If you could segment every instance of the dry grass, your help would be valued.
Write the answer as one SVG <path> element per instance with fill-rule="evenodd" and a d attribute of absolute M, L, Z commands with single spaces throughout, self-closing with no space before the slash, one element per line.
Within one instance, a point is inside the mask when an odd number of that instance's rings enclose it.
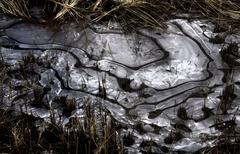
<path fill-rule="evenodd" d="M 28 9 L 28 3 L 27 5 L 28 1 L 26 0 L 1 0 L 0 5 L 1 12 L 19 17 L 30 18 L 30 16 L 28 11 L 29 7 Z"/>
<path fill-rule="evenodd" d="M 50 123 L 43 123 L 44 129 L 37 128 L 35 125 L 35 122 L 41 120 L 28 115 L 22 114 L 15 116 L 13 112 L 8 111 L 0 110 L 0 133 L 1 137 L 0 142 L 0 153 L 66 153 L 73 154 L 77 153 L 102 154 L 114 153 L 118 154 L 123 153 L 123 148 L 120 141 L 120 138 L 117 133 L 114 123 L 111 118 L 107 120 L 103 117 L 108 117 L 107 113 L 102 113 L 101 121 L 99 121 L 101 126 L 100 130 L 95 128 L 98 128 L 95 118 L 94 114 L 100 114 L 95 112 L 96 107 L 90 106 L 89 105 L 85 108 L 86 110 L 86 116 L 84 120 L 80 118 L 75 117 L 70 119 L 69 123 L 65 126 L 60 122 L 56 122 L 54 118 L 52 119 Z"/>
<path fill-rule="evenodd" d="M 212 20 L 221 25 L 231 25 L 236 28 L 239 23 L 240 19 L 240 3 L 236 0 L 181 0 L 177 1 L 169 0 L 91 0 L 87 1 L 83 0 L 9 0 L 1 0 L 0 5 L 0 11 L 3 13 L 27 19 L 32 21 L 32 17 L 29 11 L 34 6 L 39 6 L 46 18 L 46 22 L 52 21 L 56 21 L 81 20 L 85 20 L 89 21 L 96 22 L 104 21 L 114 19 L 119 22 L 125 26 L 131 27 L 135 28 L 140 26 L 149 27 L 157 27 L 164 28 L 164 21 L 165 21 L 174 15 L 178 15 L 180 13 L 184 13 L 197 14 L 201 16 Z"/>

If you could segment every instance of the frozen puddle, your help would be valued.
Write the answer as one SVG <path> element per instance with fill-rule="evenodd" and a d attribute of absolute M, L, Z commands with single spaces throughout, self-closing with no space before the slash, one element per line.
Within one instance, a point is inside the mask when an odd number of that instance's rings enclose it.
<path fill-rule="evenodd" d="M 224 75 L 222 69 L 228 66 L 223 63 L 219 53 L 223 45 L 209 43 L 206 34 L 210 37 L 214 35 L 212 26 L 199 21 L 189 22 L 185 20 L 176 19 L 168 22 L 168 30 L 163 34 L 155 31 L 140 30 L 136 33 L 124 34 L 117 25 L 112 28 L 107 28 L 100 26 L 92 26 L 72 24 L 64 25 L 59 29 L 38 25 L 1 17 L 0 26 L 1 30 L 0 34 L 1 54 L 3 59 L 9 66 L 7 72 L 8 77 L 3 83 L 2 108 L 6 108 L 23 111 L 45 119 L 49 118 L 51 109 L 66 120 L 70 116 L 64 114 L 63 109 L 55 100 L 62 96 L 77 99 L 76 110 L 71 111 L 71 116 L 79 116 L 79 109 L 86 99 L 91 99 L 107 108 L 118 122 L 127 127 L 121 130 L 122 137 L 130 133 L 135 140 L 134 145 L 125 145 L 129 152 L 145 151 L 147 145 L 142 142 L 153 141 L 156 145 L 152 150 L 157 153 L 162 153 L 168 149 L 176 151 L 194 152 L 209 145 L 213 142 L 201 142 L 201 135 L 220 135 L 220 131 L 212 127 L 217 118 L 218 108 L 224 85 L 222 79 Z M 40 89 L 42 93 L 40 101 L 42 105 L 36 104 L 36 89 Z M 226 37 L 229 42 L 240 40 L 237 36 Z M 229 112 L 238 112 L 236 103 L 239 97 L 234 100 L 235 105 Z M 230 120 L 234 114 L 224 116 L 225 120 Z M 184 124 L 183 128 L 176 127 L 178 123 Z M 236 85 L 235 89 L 238 93 L 240 87 Z M 206 116 L 206 110 L 213 114 Z M 181 137 L 174 140 L 173 135 Z M 239 82 L 237 76 L 234 82 Z M 239 74 L 237 68 L 234 73 Z"/>

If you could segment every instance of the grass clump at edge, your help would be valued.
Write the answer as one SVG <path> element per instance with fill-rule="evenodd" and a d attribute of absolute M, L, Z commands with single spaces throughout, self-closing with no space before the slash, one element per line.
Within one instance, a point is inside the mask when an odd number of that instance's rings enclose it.
<path fill-rule="evenodd" d="M 36 122 L 43 119 L 36 118 L 30 115 L 27 115 L 23 113 L 17 114 L 12 111 L 7 111 L 0 109 L 0 133 L 1 137 L 0 142 L 0 153 L 14 153 L 19 154 L 24 153 L 68 153 L 73 154 L 77 153 L 102 154 L 114 153 L 118 154 L 123 153 L 123 149 L 113 120 L 111 119 L 106 119 L 108 115 L 105 113 L 102 114 L 102 120 L 99 122 L 102 126 L 102 130 L 96 130 L 96 123 L 94 114 L 96 114 L 92 105 L 87 105 L 85 109 L 85 117 L 83 121 L 81 118 L 74 117 L 70 118 L 69 123 L 65 126 L 61 123 L 55 121 L 53 116 L 51 122 L 45 124 L 44 129 L 40 129 L 36 124 Z"/>
<path fill-rule="evenodd" d="M 2 0 L 0 3 L 0 12 L 32 21 L 37 21 L 33 14 L 31 13 L 35 7 L 39 9 L 38 13 L 44 18 L 44 22 L 49 23 L 49 21 L 58 22 L 73 20 L 79 21 L 85 20 L 88 22 L 100 22 L 104 21 L 115 20 L 123 25 L 130 28 L 143 27 L 160 28 L 162 29 L 166 27 L 164 23 L 168 19 L 181 13 L 186 13 L 192 15 L 197 15 L 209 19 L 218 24 L 225 26 L 231 25 L 233 27 L 238 27 L 240 20 L 240 2 L 233 0 L 224 1 L 220 0 L 194 0 L 196 1 L 186 0 L 175 1 L 169 0 L 95 0 L 84 1 L 80 0 L 10 0 L 12 1 Z"/>

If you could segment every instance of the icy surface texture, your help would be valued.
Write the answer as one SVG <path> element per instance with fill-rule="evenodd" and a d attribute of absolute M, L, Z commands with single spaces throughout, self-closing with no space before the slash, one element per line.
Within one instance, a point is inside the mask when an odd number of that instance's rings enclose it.
<path fill-rule="evenodd" d="M 60 29 L 27 23 L 17 20 L 0 17 L 0 35 L 1 55 L 4 62 L 8 64 L 7 72 L 8 76 L 2 85 L 2 108 L 20 110 L 38 117 L 48 119 L 50 115 L 50 110 L 55 112 L 66 121 L 69 117 L 81 116 L 81 107 L 86 99 L 91 99 L 109 110 L 113 116 L 121 125 L 126 126 L 121 131 L 123 137 L 130 132 L 135 140 L 134 145 L 126 145 L 130 153 L 147 150 L 147 141 L 154 142 L 152 150 L 157 153 L 161 153 L 165 150 L 193 152 L 207 146 L 212 146 L 215 137 L 222 132 L 213 127 L 217 119 L 230 120 L 235 116 L 237 124 L 240 119 L 237 108 L 239 100 L 239 95 L 235 99 L 228 115 L 222 115 L 218 110 L 224 86 L 223 80 L 224 74 L 223 70 L 228 67 L 222 60 L 219 52 L 224 44 L 211 44 L 206 36 L 210 37 L 214 35 L 212 25 L 198 21 L 190 22 L 178 19 L 169 21 L 166 33 L 162 34 L 156 31 L 140 30 L 138 32 L 125 34 L 117 24 L 109 28 L 97 25 L 85 26 L 78 24 L 71 24 L 63 25 Z M 77 103 L 75 108 L 66 114 L 66 110 L 55 100 L 65 96 L 68 100 L 75 99 Z M 239 83 L 239 69 L 234 69 L 234 82 Z M 238 37 L 228 36 L 228 41 L 238 41 Z M 235 84 L 235 94 L 239 93 L 239 84 Z M 207 142 L 203 142 L 203 136 L 213 138 Z"/>

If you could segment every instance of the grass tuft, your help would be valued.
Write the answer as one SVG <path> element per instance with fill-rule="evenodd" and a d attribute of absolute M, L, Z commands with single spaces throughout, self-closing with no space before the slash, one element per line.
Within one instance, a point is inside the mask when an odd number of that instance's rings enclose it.
<path fill-rule="evenodd" d="M 0 5 L 0 12 L 10 15 L 36 21 L 35 15 L 32 13 L 34 9 L 32 8 L 38 8 L 40 13 L 45 20 L 36 20 L 39 21 L 43 21 L 47 23 L 50 21 L 59 22 L 63 22 L 71 20 L 81 21 L 84 20 L 88 22 L 100 22 L 104 21 L 115 20 L 119 22 L 124 26 L 135 29 L 137 27 L 166 28 L 165 21 L 182 13 L 186 13 L 190 15 L 189 19 L 195 15 L 209 19 L 217 24 L 233 28 L 238 28 L 240 21 L 240 3 L 235 0 L 221 1 L 223 0 L 181 0 L 177 1 L 167 0 L 90 0 L 86 1 L 80 0 L 10 0 L 1 0 Z"/>

